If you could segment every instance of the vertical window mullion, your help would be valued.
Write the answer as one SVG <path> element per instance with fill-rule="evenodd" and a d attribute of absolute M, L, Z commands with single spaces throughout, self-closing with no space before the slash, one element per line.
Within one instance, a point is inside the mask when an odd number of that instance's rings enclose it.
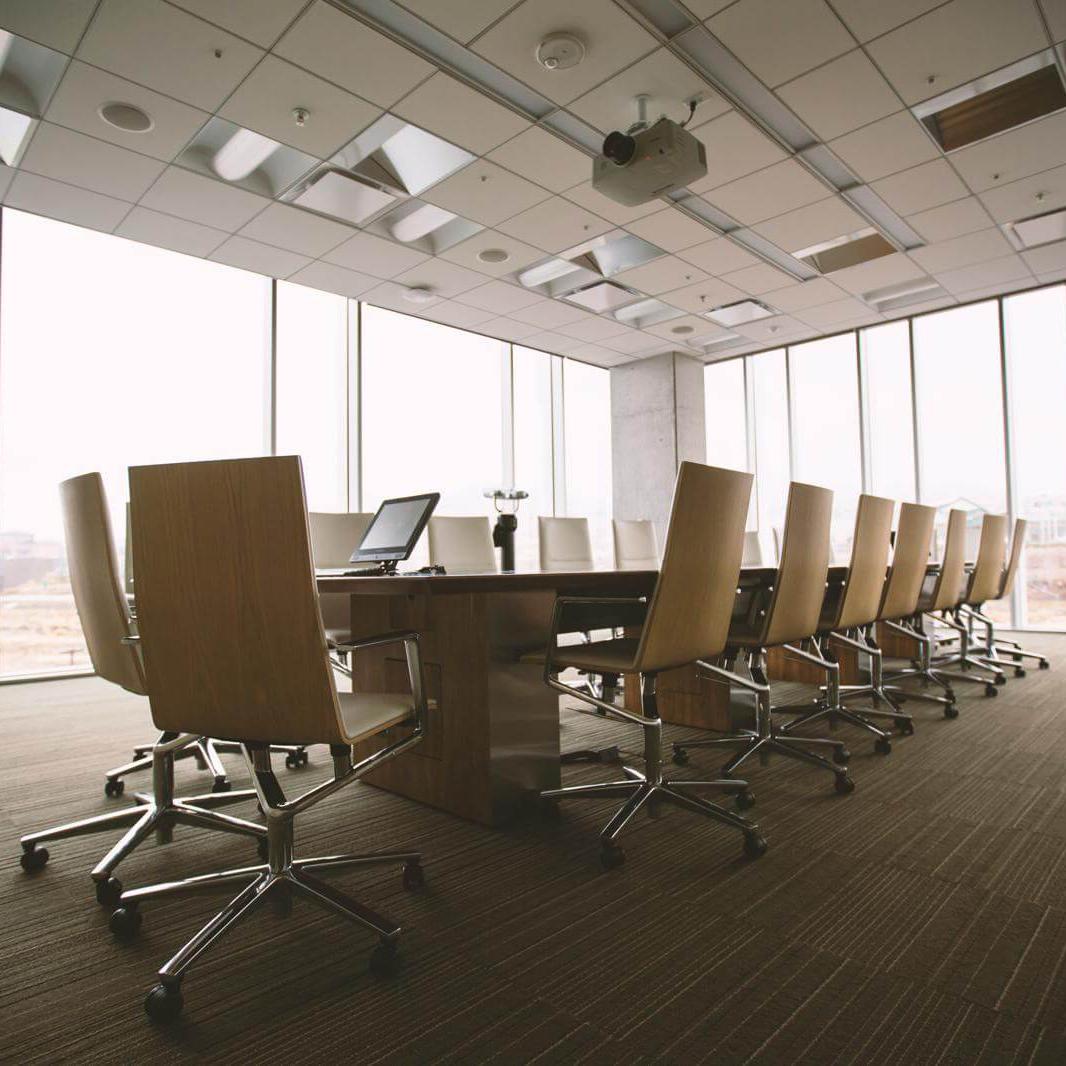
<path fill-rule="evenodd" d="M 553 490 L 553 512 L 556 516 L 565 515 L 567 510 L 566 489 L 565 440 L 565 395 L 563 377 L 563 360 L 557 356 L 551 356 L 552 434 Z"/>

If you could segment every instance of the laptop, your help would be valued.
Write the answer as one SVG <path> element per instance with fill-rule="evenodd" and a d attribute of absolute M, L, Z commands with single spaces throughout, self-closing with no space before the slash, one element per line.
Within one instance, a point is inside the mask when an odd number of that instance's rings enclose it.
<path fill-rule="evenodd" d="M 428 493 L 408 497 L 385 500 L 378 509 L 348 561 L 352 564 L 373 563 L 378 565 L 358 567 L 315 568 L 318 576 L 377 576 L 395 573 L 397 564 L 409 558 L 440 498 L 440 493 Z"/>

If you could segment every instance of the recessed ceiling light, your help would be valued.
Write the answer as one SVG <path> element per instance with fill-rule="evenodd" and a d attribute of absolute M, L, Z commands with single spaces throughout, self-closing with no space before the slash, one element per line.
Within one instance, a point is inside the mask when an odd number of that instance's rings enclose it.
<path fill-rule="evenodd" d="M 344 172 L 328 170 L 315 177 L 310 185 L 294 198 L 293 202 L 301 206 L 344 221 L 359 224 L 395 201 L 395 197 L 390 194 L 358 180 Z"/>
<path fill-rule="evenodd" d="M 211 161 L 211 166 L 217 175 L 227 181 L 235 181 L 245 178 L 267 160 L 279 146 L 278 142 L 248 129 L 238 128 L 230 138 L 217 150 Z"/>
<path fill-rule="evenodd" d="M 1006 228 L 1017 244 L 1024 249 L 1032 248 L 1060 240 L 1066 239 L 1066 210 L 1059 209 L 1051 212 L 1010 223 Z"/>
<path fill-rule="evenodd" d="M 494 264 L 505 262 L 510 259 L 510 253 L 504 249 L 496 248 L 486 248 L 477 253 L 478 260 L 485 263 Z"/>
<path fill-rule="evenodd" d="M 646 298 L 621 308 L 614 312 L 614 319 L 636 328 L 642 329 L 681 317 L 684 312 L 661 301 L 653 298 Z"/>
<path fill-rule="evenodd" d="M 98 112 L 103 121 L 116 128 L 125 132 L 138 133 L 149 132 L 154 126 L 154 121 L 144 110 L 132 104 L 123 102 L 108 102 L 101 106 Z"/>
<path fill-rule="evenodd" d="M 435 297 L 431 289 L 426 286 L 414 286 L 404 289 L 402 296 L 404 300 L 414 304 L 423 305 L 433 302 Z"/>
<path fill-rule="evenodd" d="M 562 297 L 563 299 L 597 313 L 611 311 L 633 302 L 640 297 L 636 292 L 612 282 L 601 281 Z"/>
<path fill-rule="evenodd" d="M 694 332 L 694 328 L 690 325 L 681 325 L 670 328 L 670 333 L 681 335 L 690 334 Z"/>
<path fill-rule="evenodd" d="M 725 327 L 731 327 L 757 321 L 771 316 L 776 313 L 760 301 L 752 300 L 746 300 L 723 306 L 706 313 L 705 317 Z"/>
<path fill-rule="evenodd" d="M 908 281 L 862 293 L 862 299 L 880 312 L 891 311 L 917 303 L 927 301 L 947 294 L 938 283 L 931 278 Z"/>
<path fill-rule="evenodd" d="M 389 230 L 395 239 L 404 243 L 408 243 L 419 240 L 436 230 L 456 219 L 456 215 L 432 204 L 422 204 L 407 214 L 392 221 Z"/>

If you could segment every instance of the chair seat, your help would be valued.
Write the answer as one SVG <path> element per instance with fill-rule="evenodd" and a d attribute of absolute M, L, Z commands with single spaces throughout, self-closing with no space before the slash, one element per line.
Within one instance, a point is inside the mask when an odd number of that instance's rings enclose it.
<path fill-rule="evenodd" d="M 338 692 L 342 726 L 347 742 L 354 743 L 411 718 L 414 713 L 413 701 L 409 693 L 364 693 Z"/>
<path fill-rule="evenodd" d="M 639 641 L 634 638 L 624 638 L 559 647 L 555 651 L 552 658 L 553 665 L 578 669 L 595 673 L 616 673 L 635 672 L 635 661 Z"/>
<path fill-rule="evenodd" d="M 330 646 L 351 641 L 351 635 L 349 627 L 325 627 L 325 633 L 327 641 Z"/>

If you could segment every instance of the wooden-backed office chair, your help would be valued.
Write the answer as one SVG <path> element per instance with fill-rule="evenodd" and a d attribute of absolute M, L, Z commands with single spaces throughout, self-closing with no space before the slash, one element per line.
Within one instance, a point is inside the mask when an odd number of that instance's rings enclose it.
<path fill-rule="evenodd" d="M 443 566 L 448 573 L 494 573 L 498 571 L 497 557 L 492 540 L 492 533 L 489 519 L 484 516 L 432 516 L 428 524 L 428 543 L 430 564 Z"/>
<path fill-rule="evenodd" d="M 237 896 L 159 970 L 159 983 L 147 995 L 144 1007 L 154 1020 L 172 1020 L 182 1009 L 181 979 L 192 962 L 243 919 L 269 901 L 284 912 L 295 895 L 372 930 L 381 939 L 370 960 L 374 972 L 389 971 L 395 956 L 400 926 L 339 892 L 315 876 L 317 871 L 384 863 L 402 864 L 407 887 L 421 885 L 420 855 L 411 851 L 301 859 L 294 856 L 293 826 L 296 815 L 422 740 L 426 710 L 417 633 L 396 631 L 350 642 L 349 650 L 385 644 L 403 645 L 407 660 L 411 693 L 338 693 L 318 605 L 299 457 L 289 456 L 130 468 L 130 483 L 141 624 L 140 640 L 155 725 L 169 733 L 218 735 L 241 744 L 267 824 L 267 863 L 124 892 L 110 923 L 117 937 L 134 935 L 142 922 L 141 904 L 157 898 L 241 887 Z M 334 776 L 289 801 L 271 768 L 271 745 L 330 744 Z M 401 735 L 388 740 L 382 734 L 400 727 Z M 365 747 L 377 738 L 381 745 L 368 753 Z"/>
<path fill-rule="evenodd" d="M 891 531 L 895 502 L 889 499 L 863 494 L 858 502 L 850 563 L 844 584 L 832 595 L 826 597 L 818 640 L 822 656 L 828 660 L 834 657 L 833 645 L 844 646 L 870 658 L 872 683 L 869 690 L 876 712 L 897 722 L 903 732 L 913 732 L 909 716 L 898 710 L 882 690 L 881 652 L 875 641 L 873 629 L 881 608 L 891 546 Z M 872 733 L 877 753 L 888 754 L 891 750 L 890 734 L 871 721 L 873 711 L 848 709 L 842 705 L 843 687 L 838 684 L 838 675 L 831 671 L 828 675 L 824 697 L 812 708 L 796 708 L 802 714 L 782 731 L 786 733 L 823 718 L 843 721 Z M 893 709 L 885 712 L 878 705 L 882 699 Z"/>
<path fill-rule="evenodd" d="M 660 562 L 657 537 L 654 524 L 651 520 L 626 520 L 614 519 L 612 524 L 616 568 L 620 570 L 657 570 Z"/>
<path fill-rule="evenodd" d="M 962 609 L 970 603 L 981 603 L 997 594 L 1002 586 L 1006 554 L 1007 516 L 985 513 L 983 517 L 975 564 L 967 577 L 964 573 L 960 580 L 960 589 L 953 604 L 939 609 L 937 620 L 945 623 L 957 633 L 958 649 L 933 659 L 938 672 L 951 680 L 984 684 L 986 695 L 995 696 L 997 686 L 1006 683 L 1006 676 L 998 664 L 971 653 L 971 637 L 969 621 L 962 618 Z M 945 667 L 958 666 L 958 671 L 946 671 Z M 981 676 L 982 671 L 991 677 Z"/>
<path fill-rule="evenodd" d="M 718 788 L 748 795 L 744 781 L 670 781 L 663 774 L 661 723 L 656 704 L 656 677 L 662 671 L 696 662 L 717 677 L 747 683 L 705 660 L 717 657 L 724 647 L 740 569 L 744 524 L 752 482 L 752 475 L 682 461 L 677 478 L 670 521 L 659 577 L 650 600 L 561 597 L 556 601 L 544 679 L 549 686 L 603 710 L 607 718 L 640 726 L 644 736 L 644 770 L 625 767 L 626 780 L 563 788 L 541 793 L 549 803 L 564 798 L 625 798 L 625 802 L 601 832 L 601 860 L 608 869 L 623 863 L 625 854 L 617 841 L 622 830 L 643 806 L 663 801 L 709 817 L 743 832 L 745 853 L 757 858 L 767 846 L 755 825 L 733 812 L 693 795 L 695 789 Z M 627 624 L 634 611 L 644 615 L 640 638 L 614 638 L 583 645 L 557 645 L 557 638 L 568 610 L 617 609 L 620 624 Z M 607 703 L 562 682 L 559 674 L 569 667 L 595 674 L 639 674 L 643 714 L 637 714 Z"/>
<path fill-rule="evenodd" d="M 587 518 L 539 516 L 538 522 L 540 570 L 552 572 L 593 570 L 595 566 Z"/>
<path fill-rule="evenodd" d="M 855 786 L 847 771 L 848 751 L 843 743 L 829 739 L 794 736 L 781 730 L 775 722 L 771 691 L 763 666 L 767 648 L 783 647 L 788 654 L 824 669 L 835 687 L 839 682 L 839 664 L 821 657 L 812 639 L 818 632 L 827 581 L 833 492 L 825 488 L 793 482 L 790 487 L 780 561 L 766 608 L 731 626 L 724 658 L 731 670 L 739 654 L 745 655 L 752 681 L 748 687 L 757 694 L 755 728 L 722 737 L 699 739 L 674 744 L 674 761 L 679 765 L 687 764 L 689 748 L 740 745 L 741 750 L 723 766 L 723 776 L 729 776 L 753 755 L 782 754 L 832 772 L 837 793 L 851 793 Z M 808 750 L 807 746 L 832 748 L 834 763 Z"/>
<path fill-rule="evenodd" d="M 94 472 L 66 480 L 60 487 L 70 575 L 76 606 L 96 674 L 134 694 L 149 694 L 124 591 L 119 575 L 102 478 Z M 212 806 L 254 798 L 253 791 L 217 790 L 210 795 L 182 799 L 174 797 L 174 759 L 204 748 L 203 735 L 182 735 L 164 729 L 148 760 L 153 772 L 153 793 L 138 795 L 138 804 L 120 810 L 22 836 L 21 866 L 29 872 L 41 869 L 49 859 L 49 851 L 40 845 L 50 841 L 130 827 L 91 871 L 99 903 L 112 906 L 123 887 L 112 871 L 153 832 L 162 843 L 170 840 L 174 824 L 185 824 L 264 837 L 265 827 L 207 809 Z M 116 775 L 140 768 L 140 761 L 109 772 L 108 782 Z M 109 788 L 108 795 L 117 795 L 122 789 Z"/>
<path fill-rule="evenodd" d="M 758 531 L 753 530 L 744 532 L 744 549 L 742 563 L 742 567 L 763 567 L 767 565 L 766 554 L 763 549 L 762 539 Z"/>
<path fill-rule="evenodd" d="M 981 623 L 985 629 L 985 634 L 978 657 L 1002 668 L 1013 664 L 1015 677 L 1025 677 L 1025 670 L 1023 665 L 1024 659 L 1035 659 L 1040 669 L 1049 669 L 1049 660 L 1042 654 L 1025 651 L 1019 642 L 997 636 L 993 619 L 983 613 L 983 602 L 978 602 L 972 594 L 963 605 L 962 609 L 972 633 L 975 621 Z M 1011 594 L 1015 581 L 1025 540 L 1028 521 L 1023 518 L 1017 518 L 1014 525 L 1009 556 L 996 594 L 987 598 L 994 600 L 1004 600 Z"/>

